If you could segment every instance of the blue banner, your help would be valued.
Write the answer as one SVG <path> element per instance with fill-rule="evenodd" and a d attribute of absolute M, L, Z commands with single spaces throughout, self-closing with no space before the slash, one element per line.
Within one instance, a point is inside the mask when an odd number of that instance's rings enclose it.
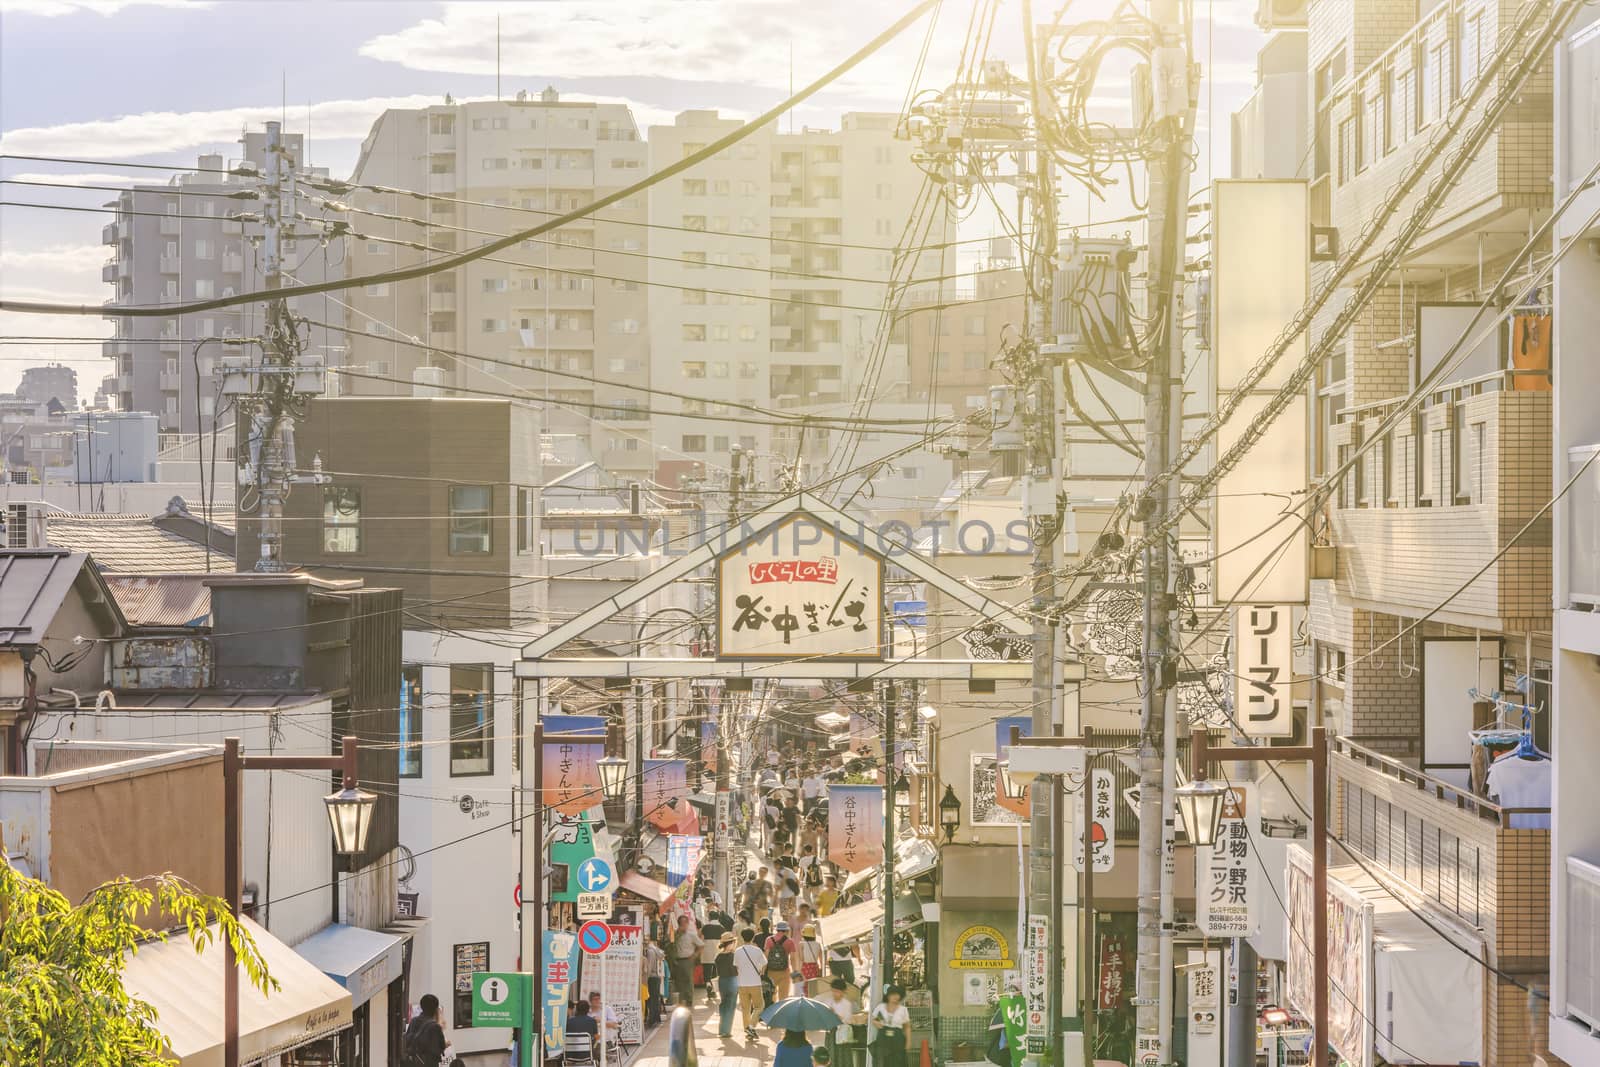
<path fill-rule="evenodd" d="M 569 931 L 545 930 L 543 936 L 541 973 L 539 977 L 542 987 L 541 1002 L 544 1019 L 544 1043 L 546 1059 L 559 1056 L 563 1050 L 569 987 L 575 977 L 574 972 L 577 950 L 576 935 Z"/>
<path fill-rule="evenodd" d="M 606 735 L 607 721 L 604 716 L 556 714 L 543 716 L 541 722 L 545 735 L 569 735 L 592 736 L 602 738 Z"/>
<path fill-rule="evenodd" d="M 667 864 L 667 885 L 673 889 L 694 876 L 702 855 L 704 838 L 699 835 L 670 835 L 668 839 Z"/>

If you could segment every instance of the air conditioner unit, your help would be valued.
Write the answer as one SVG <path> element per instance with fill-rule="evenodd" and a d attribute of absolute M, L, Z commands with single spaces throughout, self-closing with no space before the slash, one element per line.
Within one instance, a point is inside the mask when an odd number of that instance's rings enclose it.
<path fill-rule="evenodd" d="M 1267 32 L 1284 29 L 1306 29 L 1309 0 L 1259 0 L 1255 20 L 1259 28 Z"/>
<path fill-rule="evenodd" d="M 42 548 L 47 546 L 46 524 L 48 518 L 42 508 L 32 507 L 27 503 L 6 503 L 4 512 L 0 514 L 4 521 L 0 529 L 0 545 L 7 549 L 25 550 Z"/>

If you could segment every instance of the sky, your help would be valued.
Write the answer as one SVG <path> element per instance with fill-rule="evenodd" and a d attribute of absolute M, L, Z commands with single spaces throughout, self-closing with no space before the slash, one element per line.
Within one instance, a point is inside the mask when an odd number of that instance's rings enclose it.
<path fill-rule="evenodd" d="M 627 102 L 641 127 L 669 122 L 680 109 L 713 107 L 738 118 L 759 113 L 847 56 L 906 8 L 886 0 L 542 0 L 452 3 L 265 0 L 0 0 L 0 154 L 86 159 L 83 165 L 2 158 L 0 178 L 117 186 L 164 176 L 109 165 L 136 162 L 189 166 L 204 152 L 237 157 L 240 129 L 283 117 L 287 131 L 308 133 L 308 162 L 347 178 L 365 134 L 385 108 L 496 96 L 497 28 L 500 90 L 506 97 L 552 85 L 565 97 Z M 2 206 L 0 210 L 0 295 L 12 299 L 101 304 L 111 293 L 99 274 L 109 255 L 98 239 L 109 214 Z M 944 0 L 930 29 L 927 18 L 783 121 L 834 129 L 845 110 L 902 110 L 915 71 L 917 90 L 943 87 L 955 72 L 975 0 Z M 1226 177 L 1228 115 L 1250 95 L 1261 36 L 1250 20 L 1257 0 L 1196 0 L 1196 51 L 1202 66 L 1195 189 L 1210 179 L 1212 158 Z M 87 401 L 110 366 L 95 344 L 0 342 L 0 393 L 14 387 L 24 367 L 51 359 L 77 367 L 81 397 Z M 107 337 L 111 324 L 97 318 L 0 313 L 0 337 Z M 0 201 L 99 208 L 112 192 L 5 184 Z M 1000 0 L 988 52 L 1021 67 L 1020 1 Z M 1093 207 L 1088 192 L 1068 188 L 1062 220 L 1104 218 L 1126 197 L 1122 189 Z M 1124 72 L 1107 72 L 1093 96 L 1112 119 L 1129 96 Z M 998 220 L 983 210 L 962 222 L 962 237 L 992 234 Z M 1091 18 L 1106 6 L 1099 0 L 1075 0 L 1069 17 Z M 1053 0 L 1033 0 L 1037 18 L 1054 16 Z"/>

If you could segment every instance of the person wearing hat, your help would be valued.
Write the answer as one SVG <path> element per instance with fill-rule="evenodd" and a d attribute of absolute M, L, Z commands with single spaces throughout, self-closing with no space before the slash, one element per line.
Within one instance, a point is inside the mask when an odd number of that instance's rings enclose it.
<path fill-rule="evenodd" d="M 809 982 L 822 978 L 825 949 L 818 939 L 818 927 L 813 923 L 806 923 L 802 928 L 802 939 L 800 943 L 800 971 L 803 979 L 807 984 L 804 989 L 809 996 Z"/>
<path fill-rule="evenodd" d="M 775 1002 L 792 996 L 793 979 L 799 975 L 798 945 L 790 936 L 790 927 L 788 922 L 780 920 L 775 924 L 774 931 L 763 946 L 766 953 L 766 973 L 773 985 Z"/>
<path fill-rule="evenodd" d="M 737 939 L 732 930 L 721 934 L 718 940 L 717 951 L 713 964 L 718 994 L 720 998 L 719 1037 L 731 1038 L 734 1017 L 738 1002 L 738 986 L 734 955 Z"/>

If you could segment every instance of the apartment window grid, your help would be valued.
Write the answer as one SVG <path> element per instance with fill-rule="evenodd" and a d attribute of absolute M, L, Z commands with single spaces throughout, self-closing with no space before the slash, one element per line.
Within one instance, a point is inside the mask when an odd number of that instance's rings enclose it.
<path fill-rule="evenodd" d="M 401 687 L 398 714 L 398 776 L 404 778 L 422 778 L 423 745 L 422 740 L 423 698 L 423 671 L 421 665 L 407 664 L 402 667 Z"/>

